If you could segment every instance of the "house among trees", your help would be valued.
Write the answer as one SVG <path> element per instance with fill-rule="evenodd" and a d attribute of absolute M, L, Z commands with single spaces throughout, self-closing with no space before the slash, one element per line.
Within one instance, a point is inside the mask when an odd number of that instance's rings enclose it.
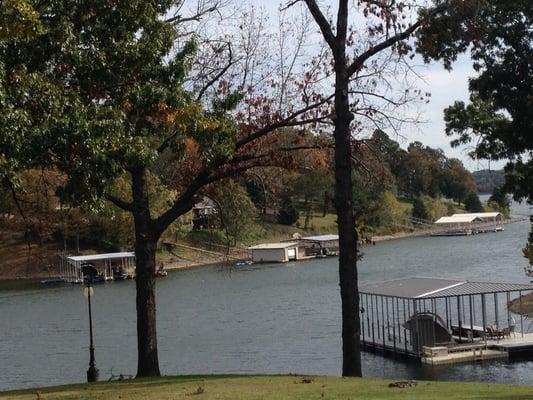
<path fill-rule="evenodd" d="M 204 196 L 202 200 L 194 205 L 192 209 L 192 224 L 194 230 L 199 230 L 208 229 L 217 226 L 219 223 L 219 218 L 217 209 L 215 204 L 213 200 L 205 196 Z"/>

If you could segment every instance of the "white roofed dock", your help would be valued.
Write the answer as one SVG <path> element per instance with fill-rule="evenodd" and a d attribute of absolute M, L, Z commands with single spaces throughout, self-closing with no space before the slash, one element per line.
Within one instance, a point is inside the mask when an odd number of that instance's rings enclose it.
<path fill-rule="evenodd" d="M 364 349 L 404 355 L 418 359 L 425 363 L 435 365 L 495 358 L 512 359 L 519 356 L 533 355 L 533 333 L 528 333 L 532 323 L 524 321 L 523 313 L 513 314 L 509 307 L 512 299 L 517 298 L 521 308 L 522 294 L 533 291 L 533 283 L 484 282 L 454 279 L 414 277 L 386 281 L 362 284 L 359 291 L 360 297 L 361 338 Z"/>
<path fill-rule="evenodd" d="M 66 255 L 61 258 L 60 267 L 60 272 L 61 276 L 66 282 L 73 283 L 83 283 L 84 278 L 82 268 L 89 265 L 95 268 L 98 272 L 98 279 L 105 281 L 117 279 L 135 278 L 135 252 L 116 252 L 114 253 L 105 253 L 97 254 L 72 256 Z"/>

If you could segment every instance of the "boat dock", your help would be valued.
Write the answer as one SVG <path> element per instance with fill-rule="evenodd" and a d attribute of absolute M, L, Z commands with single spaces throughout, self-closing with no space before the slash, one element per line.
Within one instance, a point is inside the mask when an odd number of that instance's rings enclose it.
<path fill-rule="evenodd" d="M 117 253 L 111 253 L 75 256 L 63 255 L 60 260 L 59 270 L 61 279 L 68 283 L 83 283 L 84 278 L 83 273 L 83 268 L 89 266 L 94 267 L 98 273 L 97 279 L 101 281 L 106 281 L 128 279 L 133 279 L 135 276 L 135 252 L 119 252 Z"/>
<path fill-rule="evenodd" d="M 438 365 L 494 359 L 513 359 L 533 358 L 533 333 L 528 333 L 533 322 L 526 321 L 522 314 L 512 314 L 508 307 L 511 299 L 533 290 L 533 284 L 510 283 L 476 282 L 435 278 L 408 278 L 363 285 L 360 290 L 361 343 L 364 350 L 378 352 L 389 355 L 405 357 L 419 361 L 425 364 Z"/>

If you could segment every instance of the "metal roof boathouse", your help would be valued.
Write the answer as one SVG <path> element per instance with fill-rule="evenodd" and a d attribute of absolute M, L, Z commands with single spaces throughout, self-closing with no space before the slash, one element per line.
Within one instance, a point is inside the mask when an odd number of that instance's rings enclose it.
<path fill-rule="evenodd" d="M 89 265 L 95 268 L 98 272 L 98 279 L 105 281 L 117 279 L 135 278 L 135 252 L 118 252 L 116 253 L 109 253 L 89 255 L 69 256 L 62 256 L 60 264 L 60 275 L 65 282 L 74 283 L 83 283 L 84 278 L 82 268 Z"/>
<path fill-rule="evenodd" d="M 414 358 L 428 364 L 443 364 L 495 358 L 512 358 L 516 354 L 533 354 L 533 333 L 529 333 L 532 323 L 520 314 L 513 314 L 508 307 L 512 299 L 521 297 L 523 293 L 533 291 L 533 284 L 486 282 L 479 282 L 434 278 L 407 278 L 361 285 L 360 292 L 361 341 L 364 349 L 377 351 Z"/>

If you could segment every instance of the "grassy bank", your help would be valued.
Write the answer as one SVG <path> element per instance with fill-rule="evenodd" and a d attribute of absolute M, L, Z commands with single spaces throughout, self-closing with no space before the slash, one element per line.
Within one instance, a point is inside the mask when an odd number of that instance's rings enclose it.
<path fill-rule="evenodd" d="M 60 399 L 100 400 L 123 399 L 133 400 L 150 399 L 164 400 L 169 399 L 196 399 L 200 400 L 211 399 L 246 400 L 251 399 L 273 400 L 296 399 L 300 400 L 325 399 L 363 399 L 367 400 L 380 399 L 427 399 L 436 400 L 491 399 L 522 400 L 533 398 L 533 386 L 503 385 L 479 383 L 418 382 L 416 387 L 401 388 L 389 387 L 390 380 L 325 377 L 273 376 L 246 377 L 242 376 L 213 376 L 193 377 L 184 376 L 145 380 L 139 380 L 109 383 L 101 383 L 89 385 L 73 385 L 43 389 L 0 393 L 0 399 L 32 400 L 39 399 L 43 400 Z"/>

